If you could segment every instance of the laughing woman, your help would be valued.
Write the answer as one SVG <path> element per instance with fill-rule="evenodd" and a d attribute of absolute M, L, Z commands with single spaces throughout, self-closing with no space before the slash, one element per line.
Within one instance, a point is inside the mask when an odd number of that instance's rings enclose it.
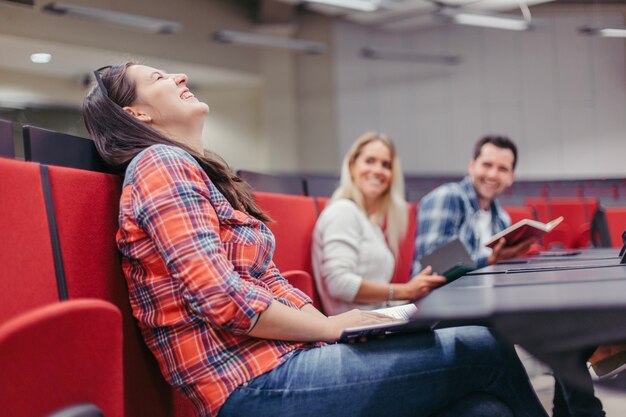
<path fill-rule="evenodd" d="M 86 97 L 83 108 L 86 125 L 105 161 L 125 171 L 117 238 L 132 307 L 147 344 L 158 361 L 166 380 L 193 400 L 198 417 L 255 415 L 272 416 L 485 416 L 546 417 L 514 352 L 484 328 L 471 327 L 410 334 L 358 344 L 334 343 L 346 327 L 390 321 L 385 315 L 355 310 L 328 318 L 311 306 L 311 300 L 284 280 L 272 261 L 274 238 L 263 222 L 268 218 L 255 204 L 247 188 L 218 156 L 203 150 L 202 129 L 209 108 L 189 91 L 185 74 L 169 74 L 155 68 L 129 63 L 96 71 L 98 82 Z"/>

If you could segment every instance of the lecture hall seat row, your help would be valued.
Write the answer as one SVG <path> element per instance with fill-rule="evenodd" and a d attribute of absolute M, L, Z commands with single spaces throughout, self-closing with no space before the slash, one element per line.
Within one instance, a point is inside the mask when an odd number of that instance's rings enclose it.
<path fill-rule="evenodd" d="M 0 323 L 8 322 L 24 313 L 67 300 L 99 299 L 111 303 L 121 314 L 120 330 L 123 334 L 123 383 L 123 414 L 111 412 L 106 416 L 142 417 L 147 415 L 155 417 L 190 417 L 194 414 L 188 400 L 170 388 L 162 376 L 155 359 L 144 343 L 130 307 L 125 280 L 122 273 L 120 259 L 115 243 L 118 208 L 122 180 L 120 176 L 102 172 L 107 168 L 96 159 L 93 165 L 86 164 L 96 153 L 92 141 L 32 127 L 24 127 L 26 158 L 39 162 L 22 161 L 0 158 L 0 233 L 9 244 L 0 254 L 3 269 L 0 286 L 3 296 L 0 306 Z M 256 194 L 257 201 L 277 220 L 270 227 L 276 232 L 278 244 L 276 259 L 285 276 L 319 303 L 310 274 L 310 235 L 317 213 L 313 199 L 284 195 Z M 69 154 L 77 158 L 79 169 L 47 164 L 53 163 L 71 165 L 75 163 L 65 157 Z M 295 230 L 302 225 L 304 236 L 297 236 Z M 294 213 L 301 217 L 294 221 Z M 24 392 L 25 400 L 31 392 Z"/>
<path fill-rule="evenodd" d="M 0 233 L 8 244 L 0 254 L 3 270 L 0 285 L 3 297 L 0 307 L 0 324 L 18 318 L 23 314 L 67 300 L 103 300 L 113 305 L 121 314 L 121 329 L 123 341 L 123 413 L 126 417 L 160 416 L 191 417 L 193 413 L 187 400 L 170 388 L 161 375 L 157 363 L 143 342 L 136 322 L 131 313 L 127 291 L 114 238 L 117 227 L 118 202 L 121 190 L 121 177 L 103 172 L 108 169 L 98 158 L 93 142 L 86 139 L 26 126 L 24 135 L 27 158 L 39 162 L 27 162 L 0 158 Z M 329 199 L 260 192 L 254 192 L 255 199 L 276 221 L 269 224 L 276 237 L 275 262 L 288 280 L 313 297 L 316 304 L 320 306 L 311 275 L 310 251 L 312 230 L 318 215 Z M 403 243 L 393 282 L 404 282 L 409 279 L 416 227 L 416 205 L 412 203 L 409 217 L 410 227 Z M 528 217 L 529 210 L 508 208 L 512 216 Z M 69 154 L 79 161 L 53 160 L 59 156 L 64 159 Z M 50 165 L 51 164 L 78 166 L 82 169 Z M 49 153 L 51 147 L 63 151 Z"/>
<path fill-rule="evenodd" d="M 509 206 L 517 206 L 524 205 L 524 200 L 528 198 L 540 198 L 548 200 L 571 199 L 597 199 L 606 207 L 626 206 L 626 178 L 614 178 L 612 179 L 550 180 L 517 180 L 500 195 L 499 199 L 502 204 Z M 298 173 L 271 174 L 239 169 L 238 174 L 248 182 L 254 189 L 263 191 L 283 194 L 306 195 L 317 197 L 330 197 L 339 184 L 338 176 L 330 174 Z M 460 180 L 463 176 L 440 176 L 406 175 L 405 180 L 406 199 L 411 202 L 419 202 L 422 197 L 435 188 L 445 183 Z"/>

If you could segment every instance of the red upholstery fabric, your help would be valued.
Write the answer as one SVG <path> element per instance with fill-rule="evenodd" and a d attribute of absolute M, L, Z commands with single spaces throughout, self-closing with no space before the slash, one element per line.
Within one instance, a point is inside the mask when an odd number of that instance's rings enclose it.
<path fill-rule="evenodd" d="M 511 224 L 514 224 L 524 219 L 536 219 L 532 208 L 527 206 L 503 206 L 503 209 L 508 213 L 511 218 Z"/>
<path fill-rule="evenodd" d="M 626 207 L 609 207 L 604 209 L 610 236 L 611 242 L 611 246 L 615 248 L 622 248 L 622 240 L 621 236 L 624 230 L 626 230 Z"/>
<path fill-rule="evenodd" d="M 0 252 L 0 292 L 3 296 L 0 305 L 0 323 L 20 313 L 45 304 L 59 301 L 47 218 L 38 164 L 0 158 L 0 234 L 3 243 Z"/>
<path fill-rule="evenodd" d="M 161 374 L 156 360 L 145 344 L 132 313 L 128 298 L 127 288 L 120 264 L 120 257 L 116 247 L 115 238 L 119 200 L 121 189 L 121 178 L 112 175 L 75 169 L 50 166 L 50 177 L 68 290 L 70 299 L 83 298 L 100 298 L 114 303 L 122 311 L 124 336 L 125 417 L 166 417 L 171 405 L 171 389 Z"/>
<path fill-rule="evenodd" d="M 330 201 L 330 198 L 326 197 L 315 197 L 315 201 L 318 211 L 318 215 L 321 213 Z"/>
<path fill-rule="evenodd" d="M 56 303 L 36 309 L 15 317 L 0 327 L 0 402 L 3 416 L 20 417 L 42 416 L 71 404 L 90 402 L 98 406 L 107 417 L 123 417 L 122 338 L 120 313 L 112 304 L 99 300 L 76 300 Z"/>
<path fill-rule="evenodd" d="M 315 288 L 312 279 L 311 252 L 312 234 L 317 218 L 315 203 L 312 197 L 287 195 L 259 192 L 255 192 L 254 197 L 257 204 L 271 216 L 274 222 L 270 222 L 268 226 L 275 236 L 276 247 L 273 259 L 280 272 L 286 272 L 292 270 L 298 270 L 307 272 L 311 279 L 311 288 Z M 314 294 L 306 293 L 312 297 L 317 308 L 320 308 L 316 291 Z M 306 288 L 296 286 L 305 292 Z"/>
<path fill-rule="evenodd" d="M 299 289 L 308 295 L 313 299 L 313 304 L 319 309 L 321 305 L 321 301 L 319 300 L 313 277 L 307 272 L 299 270 L 290 270 L 282 273 L 283 277 L 288 281 L 295 287 Z"/>
<path fill-rule="evenodd" d="M 195 409 L 191 401 L 183 394 L 177 390 L 173 390 L 172 408 L 169 415 L 175 417 L 196 417 Z"/>
<path fill-rule="evenodd" d="M 598 199 L 570 198 L 554 198 L 550 199 L 542 198 L 526 198 L 525 205 L 535 208 L 538 219 L 543 222 L 548 222 L 559 216 L 564 216 L 564 221 L 551 232 L 544 237 L 544 244 L 548 247 L 555 244 L 560 244 L 568 248 L 588 247 L 590 244 L 590 223 L 594 213 L 598 207 Z"/>
<path fill-rule="evenodd" d="M 406 233 L 400 244 L 398 256 L 396 262 L 396 268 L 391 282 L 396 283 L 403 283 L 408 282 L 411 277 L 412 264 L 415 251 L 415 242 L 417 231 L 417 213 L 418 205 L 414 203 L 409 203 L 408 222 Z"/>

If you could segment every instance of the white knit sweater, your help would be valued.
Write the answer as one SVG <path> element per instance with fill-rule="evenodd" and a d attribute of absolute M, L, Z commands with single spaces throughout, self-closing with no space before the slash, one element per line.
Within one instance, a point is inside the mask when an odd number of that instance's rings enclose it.
<path fill-rule="evenodd" d="M 363 279 L 378 283 L 389 283 L 394 273 L 395 263 L 394 257 L 387 245 L 382 229 L 370 221 L 365 212 L 350 200 L 342 199 L 329 204 L 321 214 L 316 224 L 313 235 L 312 258 L 313 270 L 319 294 L 326 314 L 335 315 L 355 308 L 364 309 L 373 309 L 382 307 L 385 303 L 373 304 L 357 304 L 354 300 Z"/>

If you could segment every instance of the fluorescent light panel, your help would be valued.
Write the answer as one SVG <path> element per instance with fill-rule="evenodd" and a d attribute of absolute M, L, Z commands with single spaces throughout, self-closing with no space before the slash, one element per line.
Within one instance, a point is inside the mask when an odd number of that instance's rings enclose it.
<path fill-rule="evenodd" d="M 598 34 L 603 37 L 624 38 L 626 38 L 626 29 L 608 28 L 598 29 Z"/>
<path fill-rule="evenodd" d="M 308 3 L 313 3 L 333 6 L 357 11 L 372 12 L 378 10 L 380 1 L 374 0 L 304 0 Z"/>
<path fill-rule="evenodd" d="M 579 33 L 586 35 L 597 36 L 611 38 L 626 38 L 626 28 L 596 28 L 587 26 L 583 26 L 578 29 Z"/>
<path fill-rule="evenodd" d="M 158 19 L 137 15 L 100 9 L 57 2 L 53 2 L 43 6 L 42 10 L 53 13 L 78 17 L 130 27 L 154 33 L 166 33 L 166 34 L 178 32 L 183 29 L 183 25 L 178 22 Z"/>
<path fill-rule="evenodd" d="M 251 46 L 276 48 L 285 49 L 311 54 L 320 54 L 325 53 L 327 49 L 327 45 L 320 42 L 308 41 L 277 36 L 250 33 L 226 30 L 220 30 L 213 33 L 213 39 L 218 42 L 228 44 L 237 44 Z"/>
<path fill-rule="evenodd" d="M 51 54 L 47 53 L 32 53 L 30 57 L 31 62 L 39 64 L 49 63 L 50 62 L 52 57 Z"/>
<path fill-rule="evenodd" d="M 511 30 L 516 30 L 520 31 L 529 29 L 530 25 L 527 21 L 510 17 L 483 14 L 479 14 L 464 12 L 461 12 L 452 14 L 452 19 L 459 24 L 484 27 Z"/>

